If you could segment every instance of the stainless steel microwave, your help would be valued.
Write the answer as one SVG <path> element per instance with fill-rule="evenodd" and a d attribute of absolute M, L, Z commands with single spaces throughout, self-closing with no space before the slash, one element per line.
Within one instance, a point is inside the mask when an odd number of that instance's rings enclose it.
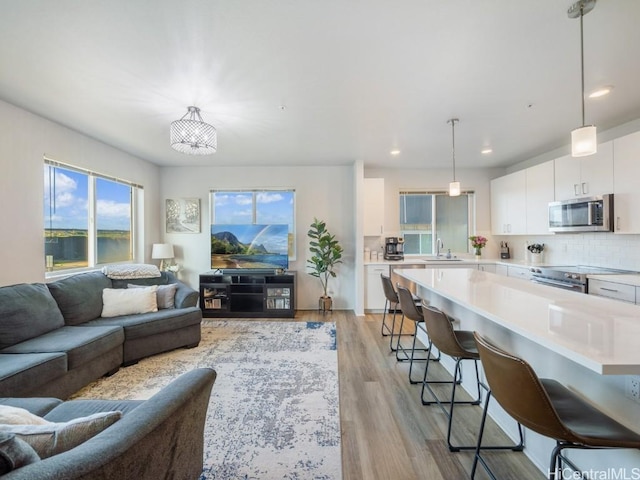
<path fill-rule="evenodd" d="M 613 194 L 607 194 L 605 195 L 567 200 L 549 203 L 549 230 L 552 232 L 592 232 L 601 231 L 608 232 L 613 231 Z"/>

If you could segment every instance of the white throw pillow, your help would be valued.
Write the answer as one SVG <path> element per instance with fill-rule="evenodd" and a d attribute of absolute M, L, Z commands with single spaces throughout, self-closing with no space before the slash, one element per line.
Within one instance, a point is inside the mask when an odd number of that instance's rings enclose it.
<path fill-rule="evenodd" d="M 34 425 L 44 425 L 52 423 L 39 416 L 36 415 L 23 408 L 3 405 L 0 405 L 0 424 L 11 424 Z"/>
<path fill-rule="evenodd" d="M 136 289 L 113 289 L 105 288 L 103 291 L 103 304 L 102 317 L 112 317 L 124 315 L 144 313 L 158 311 L 156 294 L 157 286 L 153 286 Z"/>
<path fill-rule="evenodd" d="M 51 423 L 47 425 L 0 425 L 0 431 L 6 431 L 12 433 L 30 445 L 38 454 L 43 459 L 63 452 L 72 449 L 96 435 L 110 426 L 122 417 L 122 411 L 114 411 L 110 412 L 101 412 L 85 417 L 80 417 L 64 423 Z"/>
<path fill-rule="evenodd" d="M 168 284 L 166 285 L 158 285 L 156 293 L 158 309 L 171 309 L 175 308 L 175 296 L 177 289 L 177 284 Z M 126 288 L 145 288 L 145 286 L 133 284 L 128 284 Z"/>

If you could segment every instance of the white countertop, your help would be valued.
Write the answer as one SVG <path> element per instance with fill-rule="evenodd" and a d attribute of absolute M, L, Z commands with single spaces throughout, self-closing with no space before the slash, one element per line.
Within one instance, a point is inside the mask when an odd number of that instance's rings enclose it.
<path fill-rule="evenodd" d="M 593 279 L 610 282 L 640 287 L 640 274 L 608 274 L 606 275 L 588 275 L 588 279 Z"/>
<path fill-rule="evenodd" d="M 625 374 L 640 375 L 640 349 L 638 343 L 640 336 L 640 306 L 536 284 L 520 279 L 498 275 L 469 268 L 449 269 L 428 268 L 420 269 L 396 270 L 397 273 L 421 286 L 462 306 L 487 319 L 496 323 L 597 373 L 606 375 Z"/>
<path fill-rule="evenodd" d="M 363 265 L 392 265 L 396 266 L 421 264 L 429 268 L 430 265 L 439 264 L 450 264 L 454 265 L 467 264 L 471 265 L 486 264 L 497 264 L 517 266 L 527 267 L 534 266 L 533 264 L 518 260 L 481 257 L 481 259 L 476 259 L 472 256 L 467 257 L 457 257 L 461 259 L 457 261 L 446 260 L 444 257 L 437 261 L 434 257 L 427 257 L 429 258 L 434 260 L 430 261 L 425 260 L 426 257 L 407 257 L 403 260 L 395 261 L 381 259 L 377 260 L 366 260 Z M 536 267 L 542 264 L 535 264 Z"/>

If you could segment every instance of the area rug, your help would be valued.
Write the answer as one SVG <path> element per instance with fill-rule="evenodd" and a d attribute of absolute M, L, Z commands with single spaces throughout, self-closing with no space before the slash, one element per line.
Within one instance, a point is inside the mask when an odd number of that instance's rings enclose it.
<path fill-rule="evenodd" d="M 335 324 L 330 322 L 204 321 L 202 329 L 202 340 L 198 348 L 177 350 L 145 359 L 133 366 L 122 369 L 114 376 L 98 380 L 77 393 L 73 398 L 146 399 L 182 373 L 198 367 L 211 367 L 217 371 L 218 376 L 212 392 L 205 428 L 204 468 L 201 480 L 279 479 L 296 480 L 314 479 L 323 480 L 341 479 L 341 461 L 336 338 Z"/>

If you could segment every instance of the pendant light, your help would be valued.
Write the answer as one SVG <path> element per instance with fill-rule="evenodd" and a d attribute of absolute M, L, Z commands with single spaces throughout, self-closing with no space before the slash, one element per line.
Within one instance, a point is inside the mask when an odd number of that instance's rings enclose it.
<path fill-rule="evenodd" d="M 595 7 L 596 0 L 579 0 L 570 7 L 567 13 L 570 18 L 580 18 L 580 43 L 581 65 L 581 95 L 582 117 L 582 126 L 571 131 L 571 144 L 573 157 L 579 157 L 591 155 L 597 153 L 597 143 L 596 126 L 592 125 L 585 125 L 585 98 L 584 75 L 584 53 L 583 30 L 583 17 Z"/>
<path fill-rule="evenodd" d="M 455 168 L 455 123 L 460 121 L 457 118 L 453 118 L 447 121 L 447 123 L 451 123 L 452 129 L 452 153 L 453 175 L 453 181 L 449 183 L 449 196 L 459 196 L 461 193 L 460 182 L 456 181 Z"/>
<path fill-rule="evenodd" d="M 207 155 L 215 153 L 217 149 L 217 136 L 216 129 L 211 125 L 204 122 L 200 114 L 200 108 L 193 106 L 189 106 L 186 113 L 182 118 L 171 123 L 170 134 L 170 143 L 172 148 L 179 152 L 192 155 Z"/>

